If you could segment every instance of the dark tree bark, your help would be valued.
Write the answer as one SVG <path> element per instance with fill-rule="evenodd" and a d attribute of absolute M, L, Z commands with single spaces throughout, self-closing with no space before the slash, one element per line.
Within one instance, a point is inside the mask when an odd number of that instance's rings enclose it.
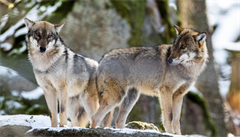
<path fill-rule="evenodd" d="M 224 120 L 223 100 L 221 96 L 219 91 L 218 78 L 216 71 L 214 67 L 214 61 L 212 44 L 211 37 L 211 29 L 208 24 L 208 20 L 206 12 L 206 1 L 204 0 L 184 0 L 180 1 L 180 0 L 176 2 L 178 3 L 177 4 L 180 16 L 182 23 L 182 27 L 191 28 L 193 28 L 200 31 L 205 31 L 208 33 L 207 44 L 209 55 L 209 61 L 205 70 L 199 77 L 197 81 L 195 86 L 197 87 L 199 91 L 201 91 L 203 95 L 206 100 L 208 108 L 210 112 L 211 117 L 213 120 L 216 126 L 217 130 L 217 136 L 227 136 L 226 126 Z"/>

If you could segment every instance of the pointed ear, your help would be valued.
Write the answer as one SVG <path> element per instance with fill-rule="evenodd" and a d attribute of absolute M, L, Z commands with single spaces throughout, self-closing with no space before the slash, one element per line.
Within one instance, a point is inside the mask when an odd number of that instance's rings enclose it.
<path fill-rule="evenodd" d="M 179 35 L 183 30 L 184 29 L 176 25 L 174 25 L 177 35 Z"/>
<path fill-rule="evenodd" d="M 30 28 L 36 23 L 32 21 L 27 18 L 24 18 L 25 25 L 27 26 L 28 30 L 32 29 Z"/>
<path fill-rule="evenodd" d="M 207 33 L 206 32 L 202 32 L 200 33 L 196 36 L 196 40 L 202 45 L 206 39 L 207 37 Z"/>
<path fill-rule="evenodd" d="M 63 27 L 65 23 L 60 23 L 62 24 L 54 24 L 55 30 L 56 28 L 57 33 L 59 33 L 62 28 Z"/>

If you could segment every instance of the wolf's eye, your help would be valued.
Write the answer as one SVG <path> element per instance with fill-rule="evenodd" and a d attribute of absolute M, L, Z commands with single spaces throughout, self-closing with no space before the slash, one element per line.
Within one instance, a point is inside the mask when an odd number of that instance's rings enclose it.
<path fill-rule="evenodd" d="M 185 49 L 186 47 L 187 46 L 183 45 L 179 48 L 181 49 Z"/>
<path fill-rule="evenodd" d="M 40 34 L 39 33 L 35 33 L 36 35 L 36 36 L 40 37 Z"/>

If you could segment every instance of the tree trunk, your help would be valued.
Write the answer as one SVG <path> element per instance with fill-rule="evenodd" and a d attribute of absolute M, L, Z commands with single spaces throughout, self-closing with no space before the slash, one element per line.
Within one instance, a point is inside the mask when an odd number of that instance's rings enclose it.
<path fill-rule="evenodd" d="M 238 111 L 240 114 L 240 70 L 239 72 L 240 68 L 240 52 L 238 51 L 231 51 L 232 57 L 231 63 L 232 69 L 230 80 L 231 82 L 229 91 L 227 95 L 227 100 L 232 109 Z"/>
<path fill-rule="evenodd" d="M 184 0 L 180 1 L 177 1 L 177 4 L 179 12 L 183 27 L 192 28 L 193 28 L 200 31 L 205 31 L 208 33 L 207 44 L 209 55 L 209 61 L 205 70 L 199 77 L 197 81 L 195 86 L 197 87 L 199 91 L 201 91 L 205 99 L 206 99 L 207 105 L 209 109 L 211 117 L 213 120 L 216 126 L 217 130 L 217 136 L 227 136 L 226 126 L 224 120 L 224 118 L 223 101 L 219 91 L 218 78 L 216 71 L 214 67 L 214 61 L 212 44 L 211 39 L 211 30 L 208 24 L 208 20 L 206 12 L 206 1 L 204 0 Z"/>

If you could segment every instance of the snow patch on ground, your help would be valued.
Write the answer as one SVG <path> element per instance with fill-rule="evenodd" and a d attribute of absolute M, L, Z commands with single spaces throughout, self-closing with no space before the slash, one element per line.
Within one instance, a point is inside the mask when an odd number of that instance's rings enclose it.
<path fill-rule="evenodd" d="M 18 102 L 11 100 L 10 100 L 5 103 L 9 110 L 10 108 L 10 110 L 13 109 L 14 109 L 22 107 L 22 105 Z"/>
<path fill-rule="evenodd" d="M 3 115 L 1 116 L 0 117 L 0 128 L 1 126 L 10 125 L 14 125 L 31 126 L 32 128 L 36 128 L 51 127 L 51 121 L 49 116 L 39 115 Z M 67 123 L 70 128 L 71 124 L 68 120 L 68 123 Z M 58 122 L 59 120 L 59 114 L 58 116 Z"/>
<path fill-rule="evenodd" d="M 8 115 L 4 116 L 0 116 L 0 128 L 1 126 L 10 125 L 19 125 L 35 127 L 49 127 L 51 126 L 50 117 L 41 115 L 31 115 L 33 116 L 29 115 Z"/>
<path fill-rule="evenodd" d="M 3 126 L 9 125 L 24 126 L 28 126 L 33 127 L 27 133 L 32 131 L 35 129 L 39 130 L 43 129 L 47 129 L 49 131 L 62 132 L 60 131 L 67 130 L 86 130 L 89 128 L 84 128 L 76 127 L 70 128 L 70 123 L 69 121 L 68 124 L 69 127 L 65 128 L 61 127 L 56 127 L 52 128 L 51 126 L 50 117 L 41 115 L 9 115 L 3 116 L 5 115 L 1 116 L 0 117 L 0 127 Z M 118 134 L 116 133 L 132 134 L 140 132 L 151 133 L 166 135 L 172 136 L 175 137 L 180 137 L 180 135 L 174 135 L 167 133 L 161 133 L 160 131 L 152 130 L 146 130 L 130 129 L 126 128 L 122 129 L 115 129 L 110 127 L 106 127 L 102 129 L 108 129 L 113 131 L 111 132 Z M 193 136 L 196 137 L 203 137 L 201 136 Z"/>
<path fill-rule="evenodd" d="M 7 75 L 9 77 L 18 75 L 19 74 L 15 71 L 11 69 L 0 65 L 0 75 L 4 75 L 2 76 Z"/>
<path fill-rule="evenodd" d="M 29 92 L 30 91 L 22 91 L 21 94 L 24 98 L 33 99 L 37 99 L 44 94 L 43 90 L 39 87 L 37 88 L 36 89 Z"/>

